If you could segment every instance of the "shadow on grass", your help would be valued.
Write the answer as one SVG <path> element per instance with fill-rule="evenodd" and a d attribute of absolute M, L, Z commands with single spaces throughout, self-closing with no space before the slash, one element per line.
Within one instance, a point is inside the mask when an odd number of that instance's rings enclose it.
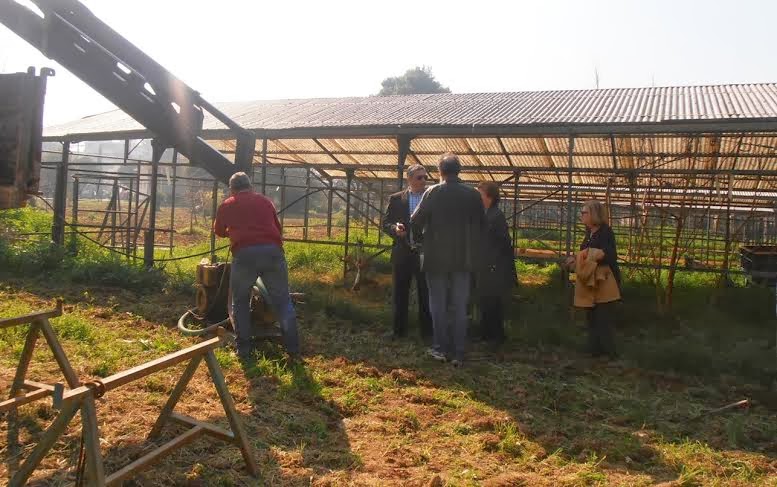
<path fill-rule="evenodd" d="M 670 318 L 649 312 L 650 295 L 639 288 L 628 290 L 629 301 L 621 305 L 620 346 L 624 360 L 610 364 L 592 360 L 577 351 L 583 348 L 585 328 L 572 325 L 560 284 L 522 287 L 520 302 L 511 309 L 508 331 L 511 337 L 505 362 L 496 362 L 475 350 L 467 367 L 460 372 L 425 358 L 421 341 L 385 344 L 380 335 L 390 327 L 384 289 L 364 290 L 357 300 L 335 290 L 321 291 L 326 298 L 319 298 L 320 324 L 307 331 L 310 352 L 327 358 L 376 368 L 381 376 L 413 377 L 407 384 L 413 391 L 418 384 L 469 395 L 471 399 L 509 414 L 509 420 L 482 421 L 482 417 L 463 418 L 460 434 L 480 434 L 485 451 L 497 451 L 517 462 L 535 461 L 572 462 L 593 468 L 580 471 L 595 481 L 597 468 L 648 475 L 655 481 L 678 480 L 694 483 L 706 475 L 750 482 L 774 471 L 768 460 L 777 458 L 777 426 L 769 419 L 777 409 L 771 382 L 775 377 L 769 339 L 772 327 L 761 309 L 771 309 L 768 296 L 757 290 L 736 289 L 722 293 L 716 306 L 709 303 L 708 289 L 679 290 L 676 303 L 693 307 Z M 716 417 L 704 413 L 744 397 L 751 398 L 753 406 L 749 411 L 734 410 Z M 429 397 L 425 391 L 407 400 L 429 406 L 437 414 L 446 411 L 446 398 Z M 763 455 L 764 462 L 751 467 L 720 453 L 739 451 Z M 692 458 L 706 458 L 707 466 L 692 467 Z M 720 302 L 739 303 L 728 308 Z"/>
<path fill-rule="evenodd" d="M 128 486 L 167 485 L 209 486 L 216 485 L 309 486 L 312 477 L 321 477 L 333 471 L 359 469 L 361 459 L 352 452 L 343 424 L 343 414 L 337 404 L 322 397 L 320 385 L 304 363 L 288 364 L 277 347 L 266 345 L 253 360 L 240 365 L 232 352 L 222 351 L 217 355 L 233 385 L 231 393 L 239 405 L 241 421 L 254 450 L 260 470 L 259 477 L 250 477 L 239 449 L 234 445 L 205 436 L 175 451 L 170 456 L 153 463 L 122 485 Z M 107 476 L 185 431 L 181 426 L 168 422 L 160 438 L 152 442 L 142 440 L 156 418 L 157 410 L 138 418 L 135 426 L 140 434 L 115 436 L 117 425 L 99 414 L 106 406 L 117 408 L 118 390 L 106 394 L 106 402 L 98 400 L 98 420 L 102 437 L 113 437 L 112 446 L 102 450 Z M 30 485 L 71 485 L 79 455 L 80 414 L 76 414 L 62 440 L 49 455 L 56 455 L 59 468 L 51 470 L 50 463 L 38 469 L 40 473 Z M 185 412 L 192 407 L 201 414 L 191 413 L 197 419 L 229 429 L 229 425 L 220 407 L 212 407 L 207 404 L 219 404 L 214 387 L 206 379 L 205 383 L 192 383 L 176 410 Z M 15 423 L 25 445 L 37 444 L 55 413 L 46 400 L 24 409 Z M 26 453 L 4 448 L 3 459 L 8 479 L 30 450 L 25 447 Z M 153 381 L 142 387 L 141 395 L 152 388 L 163 403 L 169 391 L 163 382 Z M 193 395 L 207 390 L 208 397 L 201 397 L 202 404 L 191 404 Z M 235 387 L 236 376 L 245 374 L 247 381 L 244 388 Z M 117 427 L 124 430 L 126 424 Z"/>
<path fill-rule="evenodd" d="M 772 309 L 766 294 L 737 289 L 721 294 L 713 307 L 704 289 L 677 290 L 678 312 L 670 318 L 653 313 L 651 289 L 627 288 L 618 335 L 624 360 L 614 364 L 591 361 L 576 351 L 584 342 L 584 329 L 573 325 L 558 282 L 520 288 L 521 298 L 509 314 L 507 361 L 497 363 L 475 350 L 466 368 L 458 371 L 425 358 L 420 340 L 386 344 L 381 337 L 390 324 L 389 297 L 384 286 L 365 286 L 358 296 L 326 284 L 304 283 L 309 317 L 302 324 L 305 351 L 315 366 L 288 365 L 274 346 L 263 348 L 256 361 L 241 370 L 250 385 L 243 393 L 252 411 L 242 417 L 258 453 L 265 485 L 309 485 L 311 477 L 357 472 L 366 461 L 354 452 L 344 422 L 372 415 L 389 425 L 365 433 L 374 437 L 376 457 L 395 469 L 425 468 L 447 474 L 467 459 L 456 459 L 455 453 L 427 451 L 429 438 L 422 438 L 426 424 L 434 424 L 434 450 L 446 450 L 454 441 L 471 442 L 471 447 L 519 469 L 544 465 L 561 471 L 572 467 L 578 483 L 603 482 L 609 474 L 639 473 L 655 481 L 680 479 L 690 484 L 725 477 L 746 483 L 763 478 L 773 466 L 735 461 L 723 452 L 753 452 L 767 459 L 777 458 L 777 428 L 772 419 L 776 407 L 770 403 L 770 324 L 761 309 Z M 159 465 L 165 479 L 203 485 L 254 485 L 244 472 L 238 449 L 217 442 L 199 441 Z M 130 442 L 105 452 L 111 470 L 119 466 L 109 459 L 142 455 L 146 443 Z M 754 407 L 747 413 L 736 410 L 719 416 L 704 416 L 705 412 L 743 397 L 754 398 Z M 146 296 L 150 321 L 172 314 L 170 309 L 159 309 L 159 297 Z M 141 474 L 136 485 L 156 484 L 160 473 Z M 35 292 L 50 299 L 62 293 L 39 284 Z M 377 478 L 385 480 L 394 470 L 376 471 Z M 434 464 L 436 455 L 451 461 L 451 465 Z M 74 463 L 78 452 L 71 446 L 67 457 Z M 179 307 L 188 297 L 179 296 L 171 300 Z M 383 394 L 398 402 L 381 404 Z M 129 298 L 117 308 L 133 307 Z"/>

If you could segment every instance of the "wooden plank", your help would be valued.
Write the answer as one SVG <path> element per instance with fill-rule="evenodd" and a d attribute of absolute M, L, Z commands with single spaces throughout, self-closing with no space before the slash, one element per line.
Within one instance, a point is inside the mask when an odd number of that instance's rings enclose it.
<path fill-rule="evenodd" d="M 152 440 L 159 436 L 166 423 L 180 398 L 185 391 L 197 368 L 202 360 L 202 356 L 197 356 L 192 359 L 176 384 L 152 429 L 148 435 L 148 439 Z"/>
<path fill-rule="evenodd" d="M 80 382 L 57 338 L 55 333 L 48 320 L 44 318 L 40 323 L 41 331 L 43 334 L 70 388 L 74 388 L 79 386 Z"/>
<path fill-rule="evenodd" d="M 230 424 L 230 427 L 237 441 L 249 472 L 255 477 L 260 473 L 252 446 L 248 440 L 235 406 L 234 400 L 228 390 L 226 381 L 213 351 L 208 351 L 205 358 L 210 374 L 215 386 Z"/>
<path fill-rule="evenodd" d="M 24 381 L 39 333 L 39 324 L 34 321 L 29 328 L 19 363 L 17 367 L 10 391 L 10 398 L 13 399 L 24 389 Z M 10 472 L 18 469 L 19 461 L 17 454 L 21 449 L 21 445 L 19 441 L 19 425 L 17 409 L 21 404 L 17 403 L 12 406 L 9 404 L 4 403 L 0 410 L 5 410 L 9 411 L 7 418 L 8 429 L 7 434 L 7 448 L 9 453 L 8 458 L 7 467 Z"/>
<path fill-rule="evenodd" d="M 86 477 L 88 485 L 101 486 L 105 484 L 105 475 L 100 446 L 99 437 L 99 430 L 97 421 L 95 401 L 93 396 L 88 396 L 84 398 L 81 407 L 82 431 L 86 460 Z"/>
<path fill-rule="evenodd" d="M 29 380 L 25 380 L 21 387 L 27 390 L 44 389 L 53 393 L 56 387 L 53 385 L 42 383 L 35 381 Z"/>
<path fill-rule="evenodd" d="M 186 361 L 195 357 L 200 356 L 213 349 L 220 347 L 222 343 L 222 337 L 218 336 L 195 345 L 121 372 L 102 379 L 106 392 L 117 388 L 123 385 Z M 59 404 L 80 399 L 86 395 L 91 394 L 91 389 L 86 386 L 81 386 L 65 392 L 59 398 L 55 393 L 55 403 Z"/>
<path fill-rule="evenodd" d="M 171 413 L 169 418 L 170 420 L 185 426 L 194 427 L 202 427 L 206 433 L 219 439 L 231 443 L 237 443 L 236 438 L 232 432 L 212 424 L 198 420 L 189 416 L 177 413 Z"/>
<path fill-rule="evenodd" d="M 52 310 L 36 312 L 16 317 L 0 319 L 0 329 L 26 324 L 41 320 L 43 319 L 57 317 L 62 315 L 62 301 L 58 299 L 56 308 Z"/>
<path fill-rule="evenodd" d="M 53 387 L 52 390 L 42 389 L 38 389 L 28 392 L 23 395 L 14 397 L 10 399 L 0 402 L 0 414 L 20 407 L 25 404 L 35 401 L 53 394 Z"/>
<path fill-rule="evenodd" d="M 50 449 L 65 431 L 70 421 L 78 409 L 79 403 L 73 403 L 65 406 L 65 407 L 46 431 L 42 438 L 25 460 L 19 469 L 14 475 L 9 482 L 9 487 L 21 487 L 25 485 L 27 481 Z"/>
<path fill-rule="evenodd" d="M 204 429 L 200 427 L 195 427 L 157 448 L 107 477 L 105 485 L 107 486 L 120 485 L 121 482 L 133 476 L 139 471 L 146 468 L 152 463 L 170 454 L 176 450 L 194 441 L 205 433 Z"/>
<path fill-rule="evenodd" d="M 25 342 L 12 384 L 10 393 L 10 397 L 12 398 L 19 394 L 23 387 L 25 379 L 38 337 L 40 326 L 37 322 L 33 322 L 29 328 Z"/>

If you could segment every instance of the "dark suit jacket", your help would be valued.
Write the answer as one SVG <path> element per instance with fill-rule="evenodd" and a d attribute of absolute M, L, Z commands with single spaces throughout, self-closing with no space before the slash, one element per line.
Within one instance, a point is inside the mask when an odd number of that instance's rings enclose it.
<path fill-rule="evenodd" d="M 423 232 L 423 259 L 422 270 L 432 272 L 454 272 L 458 271 L 475 272 L 479 267 L 480 243 L 483 235 L 485 215 L 481 197 L 477 190 L 455 178 L 430 187 L 426 192 L 411 218 L 411 224 L 416 235 Z"/>
<path fill-rule="evenodd" d="M 507 294 L 513 287 L 517 280 L 515 264 L 514 250 L 506 219 L 502 211 L 496 205 L 486 209 L 486 226 L 482 245 L 481 268 L 477 276 L 477 291 L 480 296 L 501 296 Z"/>
<path fill-rule="evenodd" d="M 409 203 L 408 199 L 409 189 L 405 189 L 390 196 L 388 204 L 382 225 L 383 231 L 393 238 L 393 245 L 391 255 L 392 262 L 398 262 L 408 257 L 414 253 L 410 246 L 408 236 L 398 237 L 393 227 L 397 223 L 403 223 L 407 231 L 410 229 Z M 420 240 L 414 237 L 414 241 L 418 242 Z"/>

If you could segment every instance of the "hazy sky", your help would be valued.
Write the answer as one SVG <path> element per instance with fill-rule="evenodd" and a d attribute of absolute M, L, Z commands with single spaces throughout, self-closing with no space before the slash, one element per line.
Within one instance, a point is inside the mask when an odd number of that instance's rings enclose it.
<path fill-rule="evenodd" d="M 133 0 L 83 0 L 95 14 L 211 101 L 369 95 L 378 92 L 383 77 L 400 74 L 413 65 L 430 65 L 438 79 L 456 92 L 475 92 L 594 88 L 594 68 L 598 68 L 601 87 L 625 87 L 777 81 L 777 0 L 636 0 L 432 1 L 426 0 L 377 2 L 363 1 Z M 24 71 L 29 65 L 55 67 L 58 75 L 50 81 L 46 105 L 46 124 L 53 124 L 112 109 L 112 104 L 0 25 L 0 72 Z"/>

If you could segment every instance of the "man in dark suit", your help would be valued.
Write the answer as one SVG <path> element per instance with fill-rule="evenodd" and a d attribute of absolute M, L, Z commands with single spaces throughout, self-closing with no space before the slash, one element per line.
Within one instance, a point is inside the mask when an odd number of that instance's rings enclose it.
<path fill-rule="evenodd" d="M 391 256 L 393 271 L 393 305 L 394 325 L 391 335 L 394 339 L 404 337 L 407 333 L 409 299 L 411 283 L 415 279 L 418 292 L 419 320 L 421 336 L 426 340 L 430 339 L 432 334 L 432 322 L 429 310 L 427 283 L 420 266 L 418 246 L 420 235 L 414 235 L 410 228 L 410 217 L 415 210 L 423 195 L 428 177 L 427 171 L 422 165 L 416 164 L 406 169 L 407 189 L 391 195 L 383 222 L 383 230 L 392 237 L 394 241 Z"/>

